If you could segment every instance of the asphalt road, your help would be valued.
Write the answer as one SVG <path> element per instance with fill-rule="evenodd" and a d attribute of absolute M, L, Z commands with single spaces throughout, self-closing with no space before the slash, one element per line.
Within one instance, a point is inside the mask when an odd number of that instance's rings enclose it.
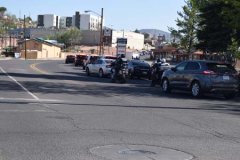
<path fill-rule="evenodd" d="M 190 159 L 203 160 L 237 160 L 240 156 L 240 97 L 227 101 L 218 96 L 209 95 L 199 99 L 192 99 L 189 93 L 181 92 L 174 92 L 168 95 L 163 94 L 159 87 L 151 88 L 149 80 L 130 80 L 125 84 L 112 84 L 108 78 L 101 79 L 96 76 L 87 77 L 81 69 L 70 64 L 66 65 L 61 61 L 48 61 L 0 60 L 0 160 L 114 160 L 135 159 L 168 160 L 183 159 L 185 155 Z M 156 153 L 164 157 L 159 158 Z"/>

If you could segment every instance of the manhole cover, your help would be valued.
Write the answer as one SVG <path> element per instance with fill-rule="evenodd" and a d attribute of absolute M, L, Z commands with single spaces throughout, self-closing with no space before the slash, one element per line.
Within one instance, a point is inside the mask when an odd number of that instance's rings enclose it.
<path fill-rule="evenodd" d="M 91 153 L 97 156 L 111 160 L 190 160 L 194 158 L 193 156 L 184 152 L 168 148 L 154 146 L 138 145 L 106 145 L 108 146 L 103 146 L 95 147 L 91 149 L 90 150 Z"/>

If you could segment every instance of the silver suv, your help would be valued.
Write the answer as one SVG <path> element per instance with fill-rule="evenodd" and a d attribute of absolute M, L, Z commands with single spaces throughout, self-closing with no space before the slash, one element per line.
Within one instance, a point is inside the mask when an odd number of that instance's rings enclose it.
<path fill-rule="evenodd" d="M 208 61 L 200 60 L 198 61 L 186 61 L 179 64 L 175 67 L 168 70 L 163 73 L 162 78 L 162 90 L 165 92 L 169 92 L 173 89 L 190 90 L 193 97 L 200 97 L 202 94 L 207 92 L 212 93 L 221 93 L 227 99 L 234 98 L 238 91 L 238 75 L 236 70 L 230 64 L 217 62 L 213 61 Z"/>

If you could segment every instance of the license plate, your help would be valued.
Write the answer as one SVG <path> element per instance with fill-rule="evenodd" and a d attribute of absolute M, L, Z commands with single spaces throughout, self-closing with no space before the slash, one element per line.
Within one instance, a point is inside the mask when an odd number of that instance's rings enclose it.
<path fill-rule="evenodd" d="M 147 74 L 147 72 L 142 72 L 143 74 Z"/>
<path fill-rule="evenodd" d="M 223 76 L 223 80 L 229 80 L 230 79 L 229 76 Z"/>

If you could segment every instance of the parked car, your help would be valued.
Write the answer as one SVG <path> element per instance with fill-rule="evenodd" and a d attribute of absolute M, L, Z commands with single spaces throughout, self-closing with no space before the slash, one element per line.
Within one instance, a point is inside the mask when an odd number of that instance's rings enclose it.
<path fill-rule="evenodd" d="M 75 57 L 74 55 L 67 55 L 65 61 L 66 64 L 70 63 L 74 63 Z"/>
<path fill-rule="evenodd" d="M 75 58 L 74 62 L 75 66 L 83 66 L 84 65 L 84 61 L 87 59 L 87 55 L 85 54 L 78 54 L 80 55 L 76 55 Z"/>
<path fill-rule="evenodd" d="M 101 77 L 102 78 L 103 77 L 111 74 L 111 63 L 114 61 L 111 59 L 99 59 L 95 61 L 88 64 L 87 64 L 86 68 L 86 72 L 88 76 L 91 74 L 98 74 L 100 78 Z"/>
<path fill-rule="evenodd" d="M 238 89 L 238 81 L 237 72 L 234 67 L 229 64 L 212 61 L 204 61 L 198 60 L 200 61 L 186 61 L 179 64 L 175 67 L 168 70 L 163 73 L 162 78 L 162 88 L 163 92 L 169 92 L 173 89 L 190 90 L 193 97 L 200 97 L 202 94 L 207 92 L 212 93 L 221 93 L 227 99 L 234 98 L 237 93 Z"/>
<path fill-rule="evenodd" d="M 133 79 L 135 77 L 139 78 L 144 77 L 149 77 L 150 75 L 150 65 L 148 63 L 141 60 L 130 60 L 128 63 L 128 74 L 129 78 Z"/>
<path fill-rule="evenodd" d="M 94 62 L 98 59 L 99 59 L 100 56 L 96 54 L 90 54 L 92 55 L 87 55 L 87 57 L 84 62 L 83 67 L 84 71 L 86 68 L 86 67 L 89 63 L 93 63 Z"/>

